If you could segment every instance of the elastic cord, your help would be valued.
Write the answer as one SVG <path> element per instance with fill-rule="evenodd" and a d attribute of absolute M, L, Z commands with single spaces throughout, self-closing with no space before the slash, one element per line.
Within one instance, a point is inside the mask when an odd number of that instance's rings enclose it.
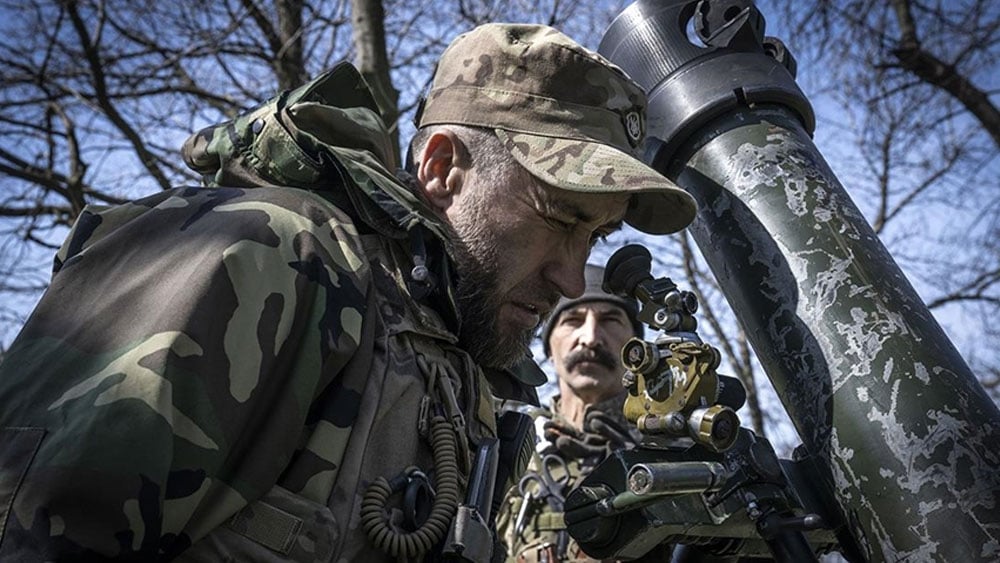
<path fill-rule="evenodd" d="M 360 512 L 362 526 L 369 538 L 376 547 L 390 556 L 412 560 L 421 557 L 444 537 L 456 512 L 460 499 L 456 436 L 451 423 L 441 416 L 435 416 L 431 422 L 431 444 L 436 472 L 436 494 L 430 514 L 427 519 L 418 529 L 411 532 L 401 531 L 391 523 L 386 508 L 388 499 L 393 493 L 392 487 L 384 477 L 379 477 L 369 485 L 363 497 Z"/>

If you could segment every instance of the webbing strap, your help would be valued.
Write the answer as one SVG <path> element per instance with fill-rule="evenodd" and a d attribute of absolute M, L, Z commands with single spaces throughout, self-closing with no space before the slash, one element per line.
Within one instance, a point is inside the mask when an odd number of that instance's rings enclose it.
<path fill-rule="evenodd" d="M 566 529 L 564 513 L 546 512 L 538 515 L 535 521 L 537 529 L 543 531 L 557 531 Z"/>

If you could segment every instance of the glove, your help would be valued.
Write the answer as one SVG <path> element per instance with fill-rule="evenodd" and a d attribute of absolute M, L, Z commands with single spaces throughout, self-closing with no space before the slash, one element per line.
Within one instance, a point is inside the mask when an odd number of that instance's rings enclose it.
<path fill-rule="evenodd" d="M 584 426 L 585 431 L 593 432 L 607 439 L 610 450 L 620 449 L 637 445 L 637 442 L 630 433 L 628 425 L 619 413 L 618 416 L 599 410 L 591 410 L 585 415 Z"/>
<path fill-rule="evenodd" d="M 607 452 L 607 439 L 596 433 L 583 432 L 569 425 L 554 421 L 548 421 L 543 426 L 543 435 L 546 441 L 553 445 L 556 452 L 566 460 L 577 459 L 603 458 Z"/>
<path fill-rule="evenodd" d="M 591 410 L 585 415 L 584 428 L 580 430 L 555 420 L 548 421 L 543 426 L 543 435 L 565 459 L 600 460 L 616 449 L 620 449 L 636 443 L 625 426 L 613 416 L 598 410 Z"/>

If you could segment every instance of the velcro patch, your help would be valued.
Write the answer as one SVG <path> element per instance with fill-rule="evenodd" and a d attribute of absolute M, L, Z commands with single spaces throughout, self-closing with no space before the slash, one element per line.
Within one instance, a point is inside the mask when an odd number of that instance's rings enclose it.
<path fill-rule="evenodd" d="M 244 508 L 232 517 L 226 524 L 229 529 L 279 553 L 289 554 L 304 522 L 298 517 L 258 500 Z"/>

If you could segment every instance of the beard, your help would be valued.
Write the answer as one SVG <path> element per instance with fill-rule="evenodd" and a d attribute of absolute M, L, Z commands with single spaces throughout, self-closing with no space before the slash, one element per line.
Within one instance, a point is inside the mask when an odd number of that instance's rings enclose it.
<path fill-rule="evenodd" d="M 529 347 L 535 329 L 500 331 L 498 318 L 503 301 L 500 287 L 501 257 L 498 251 L 500 247 L 494 233 L 487 227 L 488 221 L 475 204 L 452 220 L 453 235 L 450 248 L 458 279 L 455 290 L 461 322 L 459 333 L 459 343 L 480 366 L 496 369 L 510 369 L 529 354 Z"/>

